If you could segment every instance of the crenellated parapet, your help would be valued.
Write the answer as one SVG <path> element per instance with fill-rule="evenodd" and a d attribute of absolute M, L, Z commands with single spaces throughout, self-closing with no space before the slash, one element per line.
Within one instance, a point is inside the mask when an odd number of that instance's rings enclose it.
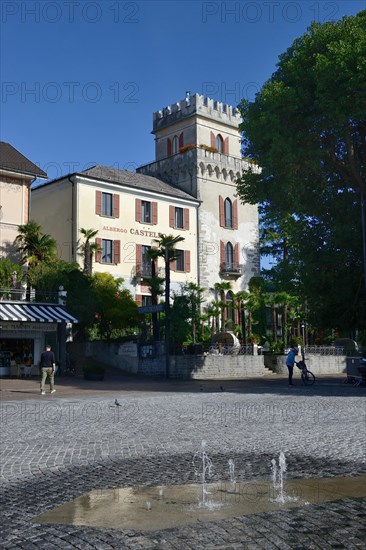
<path fill-rule="evenodd" d="M 239 110 L 231 105 L 218 101 L 212 99 L 199 94 L 189 95 L 184 99 L 165 107 L 161 110 L 154 112 L 153 117 L 153 133 L 163 128 L 193 115 L 198 115 L 212 119 L 236 128 L 238 127 L 242 120 Z"/>
<path fill-rule="evenodd" d="M 195 148 L 149 164 L 139 167 L 136 172 L 156 177 L 178 187 L 188 180 L 194 175 L 199 178 L 206 179 L 220 183 L 230 183 L 235 185 L 238 178 L 242 175 L 242 171 L 248 169 L 249 165 L 247 161 L 228 156 L 210 152 L 200 148 Z M 197 191 L 196 187 L 189 189 L 185 187 L 184 190 L 195 195 Z"/>

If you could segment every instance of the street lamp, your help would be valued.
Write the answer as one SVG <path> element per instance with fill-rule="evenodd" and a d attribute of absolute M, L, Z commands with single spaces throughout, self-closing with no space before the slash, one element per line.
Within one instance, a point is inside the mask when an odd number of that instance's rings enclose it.
<path fill-rule="evenodd" d="M 301 325 L 302 333 L 302 339 L 303 343 L 302 350 L 302 355 L 303 361 L 305 358 L 305 321 L 302 321 Z"/>
<path fill-rule="evenodd" d="M 164 243 L 165 249 L 165 351 L 166 355 L 165 376 L 168 380 L 170 371 L 170 308 L 170 267 L 169 250 L 171 246 L 180 241 L 185 239 L 180 236 L 178 236 L 173 239 Z"/>

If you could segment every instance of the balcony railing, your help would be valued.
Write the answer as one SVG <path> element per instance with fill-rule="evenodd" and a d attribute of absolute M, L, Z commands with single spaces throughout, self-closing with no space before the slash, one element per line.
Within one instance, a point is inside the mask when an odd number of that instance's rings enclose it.
<path fill-rule="evenodd" d="M 43 291 L 32 288 L 27 289 L 23 288 L 0 288 L 0 301 L 13 301 L 32 302 L 36 302 L 56 304 L 60 304 L 64 305 L 64 302 L 66 298 L 66 293 L 63 289 L 58 291 Z"/>
<path fill-rule="evenodd" d="M 234 263 L 228 263 L 224 262 L 220 264 L 220 273 L 227 274 L 235 276 L 240 276 L 242 273 L 242 267 L 240 264 Z"/>

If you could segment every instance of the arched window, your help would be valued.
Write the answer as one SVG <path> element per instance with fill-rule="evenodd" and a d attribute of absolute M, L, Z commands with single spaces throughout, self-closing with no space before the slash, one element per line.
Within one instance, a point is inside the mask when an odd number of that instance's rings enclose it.
<path fill-rule="evenodd" d="M 231 200 L 227 197 L 224 202 L 225 220 L 225 227 L 232 228 L 233 226 L 233 206 Z"/>
<path fill-rule="evenodd" d="M 177 154 L 179 151 L 179 140 L 178 136 L 175 135 L 172 142 L 172 152 L 173 154 Z"/>
<path fill-rule="evenodd" d="M 234 257 L 234 252 L 233 245 L 229 242 L 228 242 L 225 247 L 225 258 L 226 270 L 231 270 L 233 269 Z"/>
<path fill-rule="evenodd" d="M 222 137 L 219 133 L 216 138 L 216 146 L 218 153 L 223 153 L 224 147 L 224 142 Z"/>

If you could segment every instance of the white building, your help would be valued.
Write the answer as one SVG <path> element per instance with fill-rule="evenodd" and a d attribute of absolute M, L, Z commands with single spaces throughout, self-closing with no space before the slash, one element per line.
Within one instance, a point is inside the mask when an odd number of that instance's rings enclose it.
<path fill-rule="evenodd" d="M 185 239 L 175 247 L 179 252 L 178 259 L 171 264 L 171 279 L 172 289 L 178 288 L 179 283 L 197 282 L 197 210 L 199 202 L 186 192 L 175 188 L 153 177 L 102 166 L 97 166 L 79 173 L 74 173 L 42 185 L 32 191 L 32 217 L 39 222 L 44 232 L 53 236 L 58 244 L 60 258 L 69 261 L 74 261 L 82 265 L 83 261 L 79 246 L 82 241 L 81 228 L 98 230 L 96 240 L 102 250 L 95 255 L 93 270 L 110 273 L 116 277 L 122 277 L 125 281 L 125 285 L 132 293 L 138 302 L 144 305 L 149 302 L 150 293 L 148 287 L 142 283 L 142 277 L 150 276 L 151 262 L 146 255 L 147 250 L 155 244 L 153 239 L 159 239 L 159 234 L 181 236 Z M 158 267 L 163 271 L 164 263 L 162 259 Z"/>

